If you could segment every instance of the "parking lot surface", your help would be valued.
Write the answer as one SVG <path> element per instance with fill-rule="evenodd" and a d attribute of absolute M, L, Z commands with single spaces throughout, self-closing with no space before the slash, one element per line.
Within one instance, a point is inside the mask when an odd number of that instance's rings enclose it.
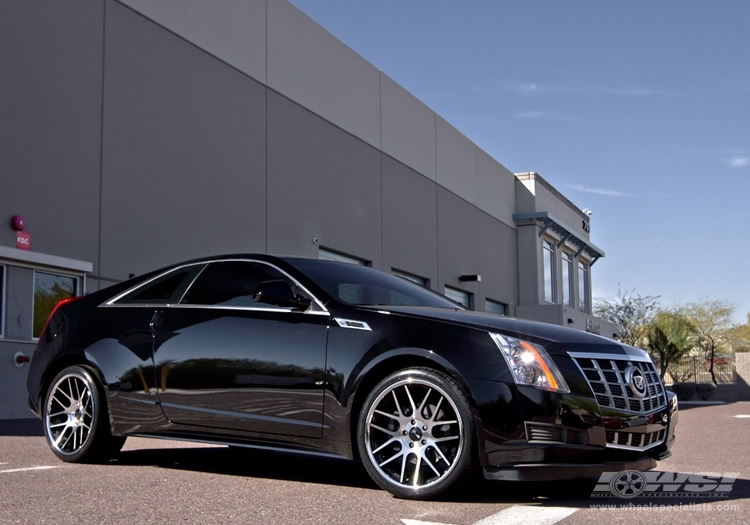
<path fill-rule="evenodd" d="M 129 438 L 119 457 L 105 465 L 64 464 L 53 455 L 42 436 L 0 436 L 0 523 L 27 524 L 149 523 L 356 524 L 423 525 L 427 523 L 461 525 L 564 524 L 750 523 L 750 402 L 710 406 L 682 406 L 673 457 L 659 463 L 657 470 L 674 482 L 672 493 L 667 495 L 662 486 L 631 499 L 604 493 L 594 480 L 524 484 L 476 480 L 467 489 L 445 501 L 425 502 L 398 500 L 375 486 L 360 463 L 265 452 L 236 453 L 224 447 L 182 442 Z M 729 489 L 720 495 L 707 484 L 695 484 L 687 493 L 674 490 L 680 473 L 708 473 L 723 476 Z M 592 492 L 605 496 L 592 498 Z"/>

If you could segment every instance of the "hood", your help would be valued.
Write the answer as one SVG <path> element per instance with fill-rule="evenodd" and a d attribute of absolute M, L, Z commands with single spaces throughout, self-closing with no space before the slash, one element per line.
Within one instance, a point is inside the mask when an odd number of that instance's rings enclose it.
<path fill-rule="evenodd" d="M 601 336 L 574 329 L 546 323 L 457 309 L 398 306 L 379 306 L 372 309 L 406 316 L 445 322 L 497 333 L 531 341 L 542 345 L 549 353 L 563 355 L 569 352 L 630 355 L 640 357 L 648 355 L 645 351 Z"/>

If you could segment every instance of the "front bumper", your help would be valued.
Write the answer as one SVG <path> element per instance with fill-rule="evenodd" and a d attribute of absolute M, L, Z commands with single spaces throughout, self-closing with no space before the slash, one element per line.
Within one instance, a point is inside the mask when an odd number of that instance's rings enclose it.
<path fill-rule="evenodd" d="M 667 405 L 644 414 L 612 409 L 602 410 L 590 396 L 552 393 L 533 388 L 488 382 L 472 385 L 479 401 L 477 420 L 479 450 L 485 478 L 494 480 L 539 481 L 598 477 L 603 472 L 617 472 L 625 470 L 646 470 L 654 468 L 658 461 L 670 456 L 678 417 L 676 400 L 670 396 Z"/>

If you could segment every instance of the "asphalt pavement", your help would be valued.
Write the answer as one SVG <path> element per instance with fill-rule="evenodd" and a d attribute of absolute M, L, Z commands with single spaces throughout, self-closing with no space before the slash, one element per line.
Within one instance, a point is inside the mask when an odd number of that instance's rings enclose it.
<path fill-rule="evenodd" d="M 106 524 L 110 523 L 213 524 L 239 523 L 258 524 L 400 524 L 507 525 L 519 523 L 537 525 L 705 523 L 750 523 L 750 402 L 723 405 L 681 407 L 677 441 L 671 458 L 659 463 L 650 491 L 628 499 L 598 490 L 603 486 L 591 480 L 526 484 L 476 480 L 467 489 L 445 501 L 421 502 L 398 500 L 374 485 L 360 463 L 267 452 L 236 453 L 225 447 L 130 437 L 119 457 L 105 465 L 64 464 L 54 456 L 40 435 L 0 435 L 0 524 Z M 723 476 L 729 490 L 720 494 L 711 489 Z M 718 476 L 692 479 L 705 482 L 690 484 L 690 476 L 699 473 Z M 671 480 L 672 493 L 665 495 L 664 480 Z M 4 434 L 24 434 L 22 429 Z"/>

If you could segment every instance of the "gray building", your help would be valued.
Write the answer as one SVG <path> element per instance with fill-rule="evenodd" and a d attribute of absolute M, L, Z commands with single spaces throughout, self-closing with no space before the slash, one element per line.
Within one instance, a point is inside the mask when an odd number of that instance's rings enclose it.
<path fill-rule="evenodd" d="M 59 297 L 92 291 L 137 274 L 185 259 L 219 253 L 258 252 L 344 259 L 400 274 L 478 310 L 536 319 L 613 336 L 612 326 L 591 317 L 590 268 L 603 252 L 589 241 L 590 218 L 536 173 L 514 175 L 389 77 L 364 60 L 286 0 L 159 0 L 98 0 L 55 2 L 8 0 L 0 3 L 0 175 L 0 419 L 27 418 L 24 356 L 30 356 L 47 315 Z M 25 218 L 23 243 L 10 221 L 15 215 Z"/>

